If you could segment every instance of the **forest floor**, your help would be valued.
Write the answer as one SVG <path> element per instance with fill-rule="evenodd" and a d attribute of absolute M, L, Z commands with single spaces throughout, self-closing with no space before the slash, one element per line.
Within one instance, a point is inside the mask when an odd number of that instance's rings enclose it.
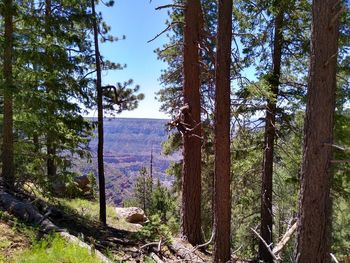
<path fill-rule="evenodd" d="M 30 246 L 30 240 L 28 236 L 24 233 L 18 230 L 15 226 L 11 226 L 9 222 L 4 221 L 0 221 L 0 262 L 7 262 L 16 255 Z"/>
<path fill-rule="evenodd" d="M 115 215 L 114 209 L 108 208 L 109 216 L 107 222 L 108 226 L 101 226 L 97 220 L 96 206 L 96 202 L 81 200 L 71 200 L 63 199 L 53 203 L 49 202 L 33 197 L 21 195 L 25 202 L 35 205 L 35 209 L 50 220 L 56 226 L 82 241 L 90 247 L 90 252 L 99 251 L 112 262 L 154 262 L 158 263 L 165 262 L 210 262 L 210 255 L 203 253 L 177 238 L 172 238 L 171 243 L 164 243 L 161 239 L 152 241 L 145 239 L 137 234 L 138 227 L 124 221 L 119 220 Z M 50 242 L 55 238 L 48 238 L 49 234 L 38 226 L 19 218 L 9 214 L 0 202 L 0 262 L 38 262 L 34 261 L 12 261 L 16 256 L 33 248 L 33 246 L 45 238 Z M 76 259 L 78 261 L 56 261 L 73 263 L 78 262 L 87 262 Z M 109 261 L 98 260 L 89 262 L 107 262 Z M 44 252 L 47 253 L 47 247 Z"/>

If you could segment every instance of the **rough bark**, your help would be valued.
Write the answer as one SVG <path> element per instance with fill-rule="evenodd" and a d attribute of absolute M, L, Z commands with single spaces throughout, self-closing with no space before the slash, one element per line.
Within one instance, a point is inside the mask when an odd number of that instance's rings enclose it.
<path fill-rule="evenodd" d="M 331 173 L 330 168 L 332 153 L 331 145 L 333 140 L 333 135 L 336 82 L 336 72 L 338 45 L 339 29 L 339 13 L 341 1 L 333 0 L 314 0 L 312 8 L 312 26 L 311 59 L 309 73 L 309 81 L 307 97 L 306 114 L 304 130 L 304 142 L 303 159 L 301 175 L 301 184 L 296 257 L 295 261 L 299 263 L 310 262 L 330 262 L 330 242 L 331 208 L 330 190 L 331 184 Z"/>
<path fill-rule="evenodd" d="M 214 262 L 226 262 L 230 260 L 230 230 L 231 208 L 230 173 L 230 85 L 231 48 L 232 28 L 232 0 L 218 0 L 218 27 L 217 42 L 216 65 L 216 86 L 215 109 L 215 162 L 214 185 L 214 228 L 215 232 L 214 247 Z"/>
<path fill-rule="evenodd" d="M 170 249 L 177 255 L 182 259 L 182 262 L 208 262 L 208 260 L 204 260 L 205 255 L 198 255 L 194 252 L 198 252 L 195 247 L 194 247 L 190 244 L 185 242 L 182 240 L 178 238 L 174 238 L 169 246 Z"/>
<path fill-rule="evenodd" d="M 14 187 L 15 178 L 14 177 L 14 158 L 13 153 L 14 149 L 13 142 L 13 83 L 12 67 L 13 47 L 13 4 L 12 0 L 4 0 L 3 6 L 4 14 L 4 25 L 5 29 L 4 38 L 4 50 L 3 65 L 4 87 L 4 92 L 3 96 L 4 101 L 3 124 L 3 138 L 2 161 L 2 170 L 3 184 L 6 188 L 11 189 Z"/>
<path fill-rule="evenodd" d="M 57 171 L 57 167 L 55 161 L 56 149 L 53 145 L 53 143 L 51 135 L 47 134 L 47 146 L 46 144 L 47 150 L 47 174 L 48 178 L 50 181 L 50 183 L 53 183 L 56 177 Z"/>
<path fill-rule="evenodd" d="M 95 0 L 91 0 L 92 11 L 93 19 L 94 43 L 95 51 L 96 75 L 97 77 L 96 82 L 97 96 L 98 118 L 98 150 L 97 155 L 98 167 L 99 189 L 99 194 L 100 216 L 100 220 L 101 224 L 106 225 L 106 206 L 105 187 L 105 183 L 103 153 L 104 134 L 103 127 L 103 111 L 102 96 L 101 69 L 100 57 L 98 37 L 98 31 L 97 18 L 95 8 Z"/>
<path fill-rule="evenodd" d="M 47 161 L 46 160 L 47 171 L 47 175 L 50 183 L 52 184 L 56 178 L 57 170 L 56 162 L 55 161 L 56 149 L 54 145 L 54 140 L 52 135 L 50 131 L 48 131 L 46 135 Z M 51 26 L 51 21 L 50 23 L 51 18 L 51 14 L 52 4 L 51 0 L 45 0 L 45 34 L 48 35 L 52 35 Z M 48 62 L 47 64 L 47 68 L 48 72 L 52 72 L 53 71 L 52 67 L 53 63 L 52 53 L 51 53 L 47 50 L 46 50 Z M 51 89 L 53 89 L 52 85 L 49 80 L 48 82 L 47 80 L 46 87 L 46 91 L 48 95 Z M 48 107 L 48 112 L 50 115 L 54 115 L 54 111 L 52 107 Z"/>
<path fill-rule="evenodd" d="M 265 121 L 265 136 L 263 160 L 262 180 L 261 201 L 261 237 L 266 241 L 267 245 L 272 243 L 272 229 L 273 225 L 272 204 L 273 176 L 273 168 L 274 146 L 276 130 L 275 128 L 276 118 L 277 99 L 279 90 L 279 84 L 281 68 L 281 63 L 283 39 L 282 26 L 283 28 L 283 11 L 281 8 L 275 18 L 274 25 L 274 42 L 272 67 L 272 73 L 269 79 L 270 88 L 274 98 L 268 99 L 267 103 Z M 260 240 L 259 247 L 259 258 L 265 262 L 272 262 L 273 260 L 272 256 L 269 252 L 264 244 Z"/>
<path fill-rule="evenodd" d="M 186 4 L 185 13 L 184 48 L 184 102 L 189 105 L 189 111 L 184 116 L 184 122 L 193 127 L 198 126 L 189 134 L 184 134 L 183 165 L 182 190 L 182 234 L 192 245 L 201 244 L 201 207 L 200 203 L 201 193 L 201 140 L 199 137 L 201 136 L 200 117 L 200 77 L 199 54 L 199 48 L 201 16 L 201 5 L 199 0 L 188 0 Z"/>

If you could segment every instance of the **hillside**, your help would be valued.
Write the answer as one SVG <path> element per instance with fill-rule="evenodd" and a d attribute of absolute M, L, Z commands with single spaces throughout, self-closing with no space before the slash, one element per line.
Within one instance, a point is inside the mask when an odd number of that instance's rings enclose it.
<path fill-rule="evenodd" d="M 171 177 L 166 175 L 165 171 L 169 165 L 170 161 L 180 160 L 180 153 L 173 156 L 165 156 L 161 154 L 162 150 L 162 144 L 167 138 L 168 134 L 166 128 L 167 120 L 153 119 L 111 118 L 113 119 L 105 119 L 104 128 L 105 143 L 104 145 L 106 188 L 107 199 L 119 206 L 124 199 L 131 196 L 133 184 L 138 175 L 141 167 L 146 167 L 149 172 L 151 153 L 153 150 L 153 178 L 159 178 L 165 185 L 170 185 L 172 181 Z M 96 159 L 97 153 L 97 138 L 95 137 L 90 144 L 93 157 L 92 162 L 88 164 L 86 160 L 76 160 L 76 169 L 84 174 L 92 171 L 97 175 L 97 163 Z"/>

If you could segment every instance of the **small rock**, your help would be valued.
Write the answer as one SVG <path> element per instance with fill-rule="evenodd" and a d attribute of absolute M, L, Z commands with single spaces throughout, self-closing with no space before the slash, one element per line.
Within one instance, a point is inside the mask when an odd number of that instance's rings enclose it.
<path fill-rule="evenodd" d="M 146 217 L 144 212 L 141 208 L 135 207 L 130 207 L 124 208 L 120 207 L 116 207 L 116 211 L 118 218 L 124 219 L 127 222 L 135 224 L 141 224 L 147 221 L 147 217 Z"/>

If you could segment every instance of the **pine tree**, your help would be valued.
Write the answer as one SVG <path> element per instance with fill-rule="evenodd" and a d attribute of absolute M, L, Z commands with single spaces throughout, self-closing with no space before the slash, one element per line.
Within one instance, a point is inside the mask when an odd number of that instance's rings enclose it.
<path fill-rule="evenodd" d="M 4 102 L 3 123 L 3 133 L 2 166 L 2 172 L 3 182 L 4 186 L 10 189 L 14 188 L 15 178 L 14 155 L 13 120 L 13 94 L 14 90 L 13 83 L 13 75 L 12 71 L 13 65 L 13 36 L 14 32 L 13 17 L 14 6 L 12 0 L 5 0 L 3 4 L 2 11 L 4 19 L 4 27 L 5 31 L 4 36 L 4 42 L 3 67 L 4 84 L 3 97 Z"/>
<path fill-rule="evenodd" d="M 314 0 L 312 6 L 312 32 L 311 55 L 309 74 L 309 85 L 308 89 L 304 137 L 304 147 L 301 177 L 300 205 L 297 244 L 296 262 L 331 262 L 330 253 L 331 202 L 330 194 L 331 182 L 331 170 L 330 168 L 332 156 L 333 134 L 336 85 L 336 73 L 338 46 L 339 30 L 339 15 L 341 11 L 340 2 L 333 0 Z"/>
<path fill-rule="evenodd" d="M 283 32 L 284 14 L 283 5 L 275 6 L 274 7 L 277 11 L 274 20 L 274 35 L 272 61 L 272 71 L 269 77 L 268 82 L 270 86 L 273 97 L 268 99 L 265 114 L 265 136 L 263 162 L 261 199 L 261 237 L 265 240 L 267 244 L 271 244 L 273 240 L 272 230 L 273 226 L 272 198 L 273 186 L 273 170 L 274 148 L 276 133 L 275 124 L 276 126 L 277 102 L 279 93 L 279 89 L 281 70 L 282 51 L 283 41 Z M 272 262 L 273 260 L 271 253 L 269 252 L 264 244 L 260 241 L 259 248 L 260 259 L 266 262 Z"/>
<path fill-rule="evenodd" d="M 97 97 L 98 119 L 98 151 L 97 155 L 98 165 L 99 190 L 100 215 L 100 221 L 102 225 L 106 225 L 106 208 L 105 185 L 104 166 L 103 149 L 103 145 L 104 141 L 103 136 L 104 136 L 103 127 L 103 95 L 101 75 L 101 65 L 99 48 L 99 44 L 98 35 L 99 33 L 95 8 L 95 0 L 91 0 L 92 13 L 93 19 L 93 30 L 94 38 L 95 54 L 96 76 L 97 76 L 96 83 Z"/>
<path fill-rule="evenodd" d="M 199 51 L 198 46 L 200 42 L 201 26 L 202 24 L 201 5 L 199 0 L 186 1 L 185 14 L 184 45 L 183 63 L 184 77 L 184 85 L 183 92 L 185 105 L 188 105 L 188 109 L 183 113 L 184 117 L 184 122 L 194 129 L 191 134 L 185 134 L 183 138 L 183 157 L 182 198 L 182 234 L 192 245 L 200 244 L 202 239 L 201 236 L 201 142 L 200 138 L 201 134 L 200 119 L 200 80 Z"/>
<path fill-rule="evenodd" d="M 214 228 L 215 232 L 214 237 L 214 262 L 228 262 L 231 257 L 230 247 L 231 227 L 231 193 L 230 189 L 231 185 L 230 160 L 230 120 L 231 100 L 230 96 L 231 92 L 230 69 L 231 65 L 232 19 L 232 1 L 219 1 L 218 2 L 218 27 L 217 40 L 216 63 L 216 77 L 215 122 L 215 162 L 214 185 Z"/>

